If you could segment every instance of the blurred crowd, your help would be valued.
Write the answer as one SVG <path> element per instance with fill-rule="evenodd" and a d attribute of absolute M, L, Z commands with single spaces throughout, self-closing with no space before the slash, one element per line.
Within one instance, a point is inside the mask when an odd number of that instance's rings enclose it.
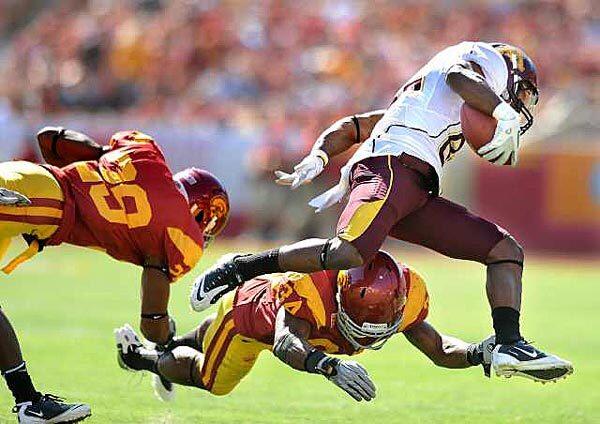
<path fill-rule="evenodd" d="M 539 66 L 543 94 L 575 84 L 582 84 L 600 70 L 600 29 L 590 0 L 540 1 L 457 1 L 313 0 L 309 1 L 279 0 L 170 0 L 63 0 L 59 1 L 3 0 L 0 27 L 7 41 L 0 72 L 0 96 L 9 98 L 13 109 L 47 114 L 80 111 L 112 111 L 144 117 L 174 119 L 179 122 L 206 120 L 236 127 L 268 127 L 269 138 L 283 140 L 290 131 L 309 144 L 318 130 L 336 117 L 354 111 L 386 106 L 396 89 L 436 51 L 464 39 L 503 40 L 525 47 Z M 36 18 L 23 23 L 25 11 Z M 14 28 L 14 22 L 21 22 L 22 28 Z"/>
<path fill-rule="evenodd" d="M 524 47 L 539 66 L 542 98 L 548 98 L 555 91 L 577 88 L 587 96 L 598 97 L 598 72 L 600 68 L 600 28 L 593 0 L 492 1 L 411 0 L 399 1 L 373 0 L 171 0 L 5 0 L 0 3 L 0 98 L 14 113 L 30 117 L 79 113 L 110 113 L 152 120 L 166 120 L 178 124 L 210 122 L 245 132 L 261 130 L 260 144 L 253 149 L 250 164 L 258 175 L 294 161 L 312 143 L 319 132 L 342 115 L 386 106 L 399 86 L 438 50 L 463 40 L 506 41 Z"/>

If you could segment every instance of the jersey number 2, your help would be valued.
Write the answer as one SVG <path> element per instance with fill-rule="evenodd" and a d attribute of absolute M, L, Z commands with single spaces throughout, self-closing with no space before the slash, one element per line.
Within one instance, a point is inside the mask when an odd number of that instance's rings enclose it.
<path fill-rule="evenodd" d="M 91 185 L 88 193 L 100 215 L 110 223 L 123 224 L 132 229 L 147 226 L 152 216 L 152 210 L 145 190 L 140 185 L 127 183 L 135 180 L 137 172 L 129 156 L 121 153 L 118 157 L 110 158 L 111 162 L 116 162 L 120 165 L 118 171 L 110 170 L 100 165 L 99 172 L 92 169 L 84 162 L 77 164 L 76 168 L 82 181 L 88 183 L 99 183 Z M 135 212 L 127 213 L 125 205 L 126 199 L 131 199 L 135 205 Z"/>

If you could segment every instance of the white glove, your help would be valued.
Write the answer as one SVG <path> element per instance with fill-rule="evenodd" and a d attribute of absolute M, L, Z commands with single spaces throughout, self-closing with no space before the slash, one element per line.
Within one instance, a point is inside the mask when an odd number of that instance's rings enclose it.
<path fill-rule="evenodd" d="M 282 171 L 274 171 L 277 178 L 276 183 L 282 185 L 287 185 L 291 186 L 291 189 L 295 189 L 301 185 L 309 183 L 321 173 L 328 162 L 328 156 L 323 150 L 315 149 L 298 164 L 294 168 L 294 172 L 290 174 Z"/>
<path fill-rule="evenodd" d="M 0 206 L 27 206 L 31 205 L 31 201 L 25 196 L 18 192 L 4 188 L 0 188 Z"/>
<path fill-rule="evenodd" d="M 130 324 L 125 324 L 124 326 L 114 330 L 115 340 L 118 353 L 118 362 L 120 367 L 129 371 L 138 371 L 142 368 L 138 367 L 139 358 L 143 355 L 147 357 L 152 356 L 158 358 L 158 352 L 147 348 L 142 342 L 135 331 Z"/>
<path fill-rule="evenodd" d="M 309 201 L 309 206 L 315 208 L 315 213 L 319 213 L 333 205 L 341 201 L 347 192 L 350 186 L 350 167 L 347 165 L 340 170 L 341 176 L 338 184 L 330 189 L 314 198 Z"/>
<path fill-rule="evenodd" d="M 511 166 L 515 166 L 518 160 L 518 156 L 520 129 L 520 116 L 507 102 L 501 102 L 494 110 L 492 115 L 497 121 L 496 131 L 492 140 L 478 150 L 478 154 L 495 165 L 500 166 L 504 165 L 510 157 L 511 159 Z"/>
<path fill-rule="evenodd" d="M 370 401 L 376 396 L 376 387 L 368 375 L 367 371 L 358 363 L 354 361 L 335 360 L 335 362 L 331 364 L 334 368 L 334 373 L 326 378 L 331 381 L 359 402 L 363 400 Z"/>

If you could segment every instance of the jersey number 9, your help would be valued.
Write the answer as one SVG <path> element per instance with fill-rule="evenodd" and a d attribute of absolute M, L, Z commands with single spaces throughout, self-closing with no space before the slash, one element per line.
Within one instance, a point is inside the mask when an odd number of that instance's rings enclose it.
<path fill-rule="evenodd" d="M 99 172 L 89 167 L 88 163 L 82 162 L 76 165 L 76 169 L 82 181 L 88 183 L 95 183 L 90 186 L 89 194 L 100 215 L 110 223 L 127 225 L 131 229 L 147 226 L 152 216 L 152 210 L 145 190 L 137 184 L 129 183 L 135 180 L 137 172 L 129 156 L 121 154 L 114 158 L 108 158 L 113 163 L 118 163 L 120 168 L 116 171 L 107 169 L 99 165 Z M 130 213 L 126 211 L 125 198 L 132 199 L 135 204 L 135 212 Z"/>

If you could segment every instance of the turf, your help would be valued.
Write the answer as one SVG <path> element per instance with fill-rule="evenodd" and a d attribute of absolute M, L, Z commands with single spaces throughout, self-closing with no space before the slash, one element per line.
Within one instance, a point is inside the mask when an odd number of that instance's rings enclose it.
<path fill-rule="evenodd" d="M 17 329 L 31 374 L 40 389 L 90 403 L 94 413 L 89 423 L 208 423 L 357 422 L 484 422 L 489 423 L 522 422 L 591 423 L 600 421 L 600 351 L 598 299 L 600 295 L 600 266 L 592 262 L 536 258 L 529 260 L 524 279 L 523 332 L 538 345 L 573 361 L 577 371 L 569 379 L 545 386 L 525 380 L 484 379 L 480 369 L 456 371 L 435 368 L 399 335 L 381 351 L 366 353 L 357 357 L 369 371 L 378 387 L 378 398 L 369 404 L 357 403 L 321 377 L 294 372 L 266 353 L 261 356 L 255 368 L 230 396 L 215 397 L 199 390 L 180 388 L 175 401 L 169 405 L 159 402 L 153 396 L 148 377 L 123 372 L 116 365 L 112 329 L 128 321 L 137 326 L 140 269 L 111 260 L 98 252 L 62 247 L 48 250 L 7 277 L 1 277 L 0 294 L 1 303 Z M 490 332 L 491 326 L 485 298 L 483 269 L 479 265 L 447 260 L 433 254 L 402 255 L 426 277 L 432 300 L 429 321 L 441 330 L 467 340 L 478 341 Z M 188 309 L 187 298 L 191 277 L 187 277 L 173 287 L 171 312 L 176 316 L 180 330 L 188 330 L 202 318 Z M 0 422 L 13 422 L 12 400 L 3 383 L 0 388 Z M 203 268 L 229 247 L 217 244 L 199 266 Z"/>

